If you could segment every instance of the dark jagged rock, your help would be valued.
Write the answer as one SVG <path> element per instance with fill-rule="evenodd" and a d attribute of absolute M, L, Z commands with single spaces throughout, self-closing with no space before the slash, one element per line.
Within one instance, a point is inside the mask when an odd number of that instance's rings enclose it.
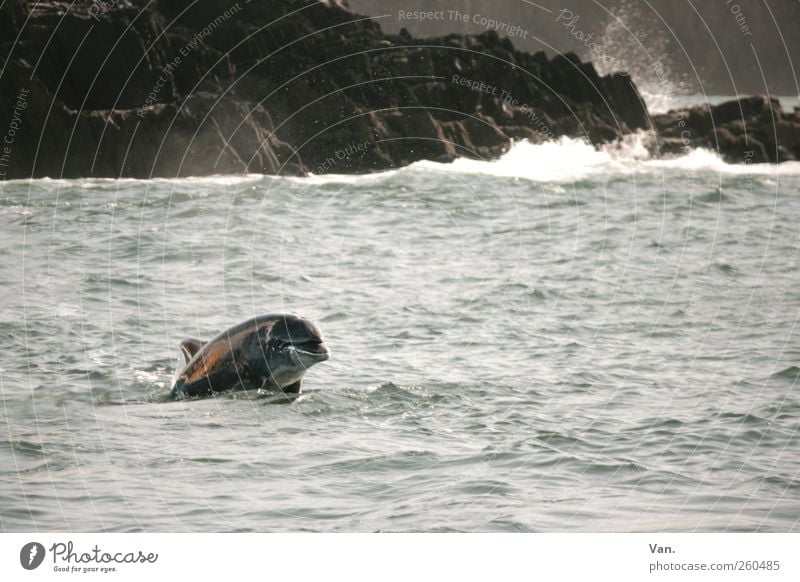
<path fill-rule="evenodd" d="M 779 101 L 762 96 L 753 96 L 712 106 L 706 105 L 676 110 L 651 117 L 657 138 L 656 143 L 660 155 L 685 153 L 688 148 L 701 147 L 717 151 L 727 161 L 733 163 L 775 163 L 800 159 L 800 109 L 796 109 L 791 113 L 784 112 Z"/>
<path fill-rule="evenodd" d="M 0 178 L 50 177 L 140 177 L 252 172 L 282 174 L 366 172 L 400 166 L 422 159 L 445 161 L 461 156 L 492 159 L 506 150 L 512 138 L 540 141 L 564 135 L 585 137 L 595 143 L 612 140 L 647 124 L 647 114 L 632 80 L 622 75 L 600 77 L 592 65 L 569 55 L 549 60 L 541 53 L 527 55 L 492 31 L 476 36 L 450 35 L 442 38 L 414 39 L 404 31 L 387 36 L 374 21 L 344 10 L 341 3 L 300 0 L 197 0 L 116 0 L 75 2 L 6 0 L 0 19 L 0 54 L 3 58 L 0 79 L 0 135 L 13 126 L 12 144 L 0 153 Z"/>

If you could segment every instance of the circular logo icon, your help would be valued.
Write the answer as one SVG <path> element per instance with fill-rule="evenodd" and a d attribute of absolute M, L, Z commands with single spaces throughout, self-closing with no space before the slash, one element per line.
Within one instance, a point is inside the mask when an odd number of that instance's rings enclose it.
<path fill-rule="evenodd" d="M 23 546 L 20 552 L 20 562 L 23 568 L 27 570 L 33 570 L 40 566 L 45 557 L 45 549 L 43 545 L 37 542 L 30 542 Z"/>

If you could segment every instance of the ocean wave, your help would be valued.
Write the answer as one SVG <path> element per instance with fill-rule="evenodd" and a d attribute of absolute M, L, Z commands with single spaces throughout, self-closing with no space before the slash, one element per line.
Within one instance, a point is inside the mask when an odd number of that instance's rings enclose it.
<path fill-rule="evenodd" d="M 586 180 L 611 180 L 619 176 L 640 175 L 657 176 L 672 172 L 704 172 L 729 175 L 754 175 L 768 177 L 800 175 L 800 162 L 786 162 L 779 164 L 731 164 L 724 161 L 716 152 L 700 148 L 692 149 L 682 156 L 660 158 L 651 154 L 652 135 L 644 131 L 626 136 L 623 140 L 596 147 L 582 139 L 566 137 L 538 144 L 522 141 L 513 143 L 508 152 L 494 160 L 479 160 L 459 158 L 451 162 L 418 161 L 404 168 L 371 174 L 355 175 L 317 175 L 304 178 L 288 178 L 293 181 L 316 185 L 325 184 L 360 185 L 381 183 L 413 173 L 429 173 L 453 175 L 480 175 L 504 179 L 560 184 Z"/>
<path fill-rule="evenodd" d="M 205 187 L 210 188 L 226 186 L 237 186 L 257 183 L 261 181 L 270 179 L 274 180 L 283 178 L 277 176 L 273 176 L 256 173 L 248 173 L 246 174 L 218 174 L 205 176 L 138 178 L 53 178 L 47 177 L 31 179 L 25 178 L 4 180 L 3 185 L 7 187 L 18 186 L 37 186 L 46 188 L 48 192 L 77 188 L 83 190 L 116 191 L 127 186 L 144 186 L 167 185 Z"/>
<path fill-rule="evenodd" d="M 411 168 L 471 174 L 483 174 L 503 178 L 518 178 L 538 182 L 569 182 L 590 178 L 609 178 L 618 175 L 643 174 L 658 174 L 668 170 L 691 171 L 708 171 L 724 174 L 748 174 L 764 176 L 800 175 L 800 162 L 785 162 L 781 164 L 731 164 L 724 161 L 717 153 L 704 149 L 692 149 L 684 155 L 672 158 L 653 158 L 647 144 L 652 138 L 645 131 L 627 136 L 622 140 L 597 148 L 581 139 L 563 137 L 557 141 L 535 144 L 525 141 L 515 143 L 505 155 L 494 161 L 459 159 L 449 164 L 423 161 L 413 164 Z"/>
<path fill-rule="evenodd" d="M 729 164 L 714 151 L 700 148 L 688 150 L 684 155 L 673 157 L 659 157 L 652 153 L 653 137 L 651 133 L 642 131 L 625 136 L 622 140 L 596 147 L 582 139 L 565 137 L 552 141 L 536 144 L 524 140 L 513 143 L 505 154 L 494 160 L 480 160 L 459 158 L 451 162 L 419 161 L 402 168 L 367 174 L 312 174 L 304 177 L 272 176 L 261 174 L 219 175 L 173 178 L 133 179 L 90 178 L 71 180 L 46 178 L 31 180 L 8 180 L 5 185 L 36 186 L 40 185 L 49 189 L 77 187 L 81 189 L 115 190 L 128 185 L 172 185 L 176 187 L 210 188 L 252 186 L 267 183 L 291 183 L 309 186 L 341 185 L 366 186 L 404 181 L 409 174 L 429 173 L 449 175 L 479 175 L 510 180 L 524 180 L 537 183 L 566 184 L 584 180 L 609 181 L 619 177 L 649 175 L 656 177 L 672 172 L 704 172 L 731 176 L 754 175 L 766 182 L 778 177 L 800 175 L 800 162 L 784 162 L 780 164 Z"/>
<path fill-rule="evenodd" d="M 403 169 L 393 169 L 374 173 L 364 174 L 313 174 L 303 177 L 285 177 L 286 180 L 306 185 L 332 185 L 330 184 L 355 185 L 381 183 L 403 171 Z"/>

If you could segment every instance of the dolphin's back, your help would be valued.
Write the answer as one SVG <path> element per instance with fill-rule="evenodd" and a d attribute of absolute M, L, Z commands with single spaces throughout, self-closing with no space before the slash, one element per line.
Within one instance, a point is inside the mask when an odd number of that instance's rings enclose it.
<path fill-rule="evenodd" d="M 262 332 L 267 334 L 279 316 L 266 315 L 256 317 L 224 331 L 201 347 L 189 360 L 179 374 L 172 391 L 174 397 L 180 394 L 191 396 L 238 387 L 248 389 L 253 387 L 247 385 L 251 375 L 248 363 L 260 355 L 261 345 L 258 339 Z"/>

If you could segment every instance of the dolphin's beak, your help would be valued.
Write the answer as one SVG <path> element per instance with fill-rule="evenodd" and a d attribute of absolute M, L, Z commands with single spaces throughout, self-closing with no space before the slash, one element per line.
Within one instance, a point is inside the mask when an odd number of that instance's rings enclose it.
<path fill-rule="evenodd" d="M 326 344 L 323 342 L 319 344 L 318 349 L 320 356 L 321 360 L 319 361 L 324 361 L 330 359 L 330 350 Z"/>
<path fill-rule="evenodd" d="M 320 340 L 316 341 L 305 342 L 294 346 L 298 353 L 315 358 L 319 361 L 327 361 L 330 357 L 330 350 L 324 341 Z"/>

